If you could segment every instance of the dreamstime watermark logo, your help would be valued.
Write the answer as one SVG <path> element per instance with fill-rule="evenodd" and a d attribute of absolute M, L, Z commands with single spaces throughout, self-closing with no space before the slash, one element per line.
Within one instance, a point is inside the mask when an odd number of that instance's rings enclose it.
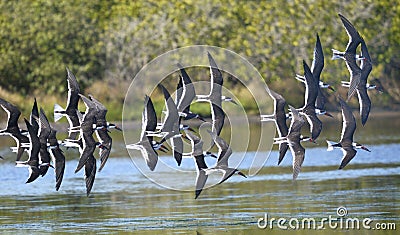
<path fill-rule="evenodd" d="M 177 86 L 180 70 L 178 63 L 185 68 L 191 79 L 197 96 L 207 96 L 216 84 L 211 82 L 210 62 L 208 57 L 208 53 L 213 57 L 219 70 L 223 73 L 224 82 L 221 88 L 223 97 L 229 97 L 236 101 L 237 105 L 228 102 L 216 104 L 222 108 L 225 114 L 225 122 L 222 132 L 230 134 L 230 138 L 226 138 L 235 155 L 236 159 L 240 157 L 240 161 L 236 161 L 228 167 L 243 169 L 246 175 L 253 176 L 262 168 L 267 160 L 271 150 L 276 127 L 273 122 L 256 123 L 259 137 L 251 139 L 249 117 L 247 104 L 251 101 L 253 116 L 255 106 L 259 114 L 271 114 L 273 110 L 273 100 L 269 95 L 267 86 L 257 69 L 243 57 L 229 50 L 217 47 L 199 45 L 181 48 L 164 53 L 145 65 L 138 73 L 132 81 L 125 98 L 122 116 L 122 122 L 125 144 L 129 145 L 140 142 L 140 132 L 132 130 L 128 123 L 142 120 L 143 103 L 145 95 L 157 98 L 162 97 L 162 93 L 157 86 L 162 83 L 174 98 L 177 92 Z M 196 167 L 187 168 L 187 164 L 194 166 L 194 160 L 182 160 L 182 165 L 178 167 L 172 156 L 174 151 L 169 152 L 170 158 L 160 157 L 154 171 L 150 171 L 145 162 L 146 156 L 141 152 L 134 149 L 128 151 L 133 162 L 142 174 L 155 183 L 166 188 L 180 190 L 191 190 L 181 181 L 196 182 Z M 199 125 L 198 134 L 204 142 L 204 151 L 209 150 L 211 138 L 204 128 L 211 129 L 211 121 L 202 124 L 199 120 L 193 119 L 191 123 L 195 122 Z M 191 151 L 190 144 L 184 141 L 184 155 Z M 212 106 L 208 101 L 196 105 L 202 106 L 203 110 Z M 165 116 L 165 112 L 157 111 L 159 124 Z M 165 175 L 179 175 L 180 183 Z M 251 154 L 246 154 L 250 143 L 253 147 Z M 227 89 L 233 86 L 230 81 L 230 77 L 234 78 L 234 89 Z M 246 169 L 241 164 L 246 157 Z M 166 141 L 171 146 L 172 142 Z M 192 101 L 196 104 L 196 98 Z"/>
<path fill-rule="evenodd" d="M 281 218 L 270 217 L 268 213 L 265 213 L 264 216 L 259 218 L 257 222 L 258 228 L 263 229 L 273 229 L 275 228 L 283 230 L 297 230 L 301 229 L 318 230 L 330 229 L 353 230 L 358 230 L 362 229 L 371 230 L 396 230 L 396 224 L 388 222 L 382 223 L 373 221 L 373 219 L 369 218 L 365 218 L 361 219 L 356 217 L 348 217 L 348 212 L 346 207 L 341 206 L 337 208 L 335 216 L 330 215 L 327 217 L 318 218 L 318 219 L 311 217 L 299 219 L 297 218 L 289 218 L 279 217 Z"/>

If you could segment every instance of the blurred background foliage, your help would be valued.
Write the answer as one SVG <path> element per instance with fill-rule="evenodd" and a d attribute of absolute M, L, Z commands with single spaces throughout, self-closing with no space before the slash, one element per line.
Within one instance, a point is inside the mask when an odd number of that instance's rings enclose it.
<path fill-rule="evenodd" d="M 16 103 L 28 113 L 31 104 L 23 101 L 36 96 L 49 113 L 55 101 L 64 105 L 66 94 L 65 66 L 73 71 L 86 94 L 90 93 L 111 107 L 109 118 L 120 119 L 125 92 L 136 73 L 148 62 L 164 52 L 181 47 L 199 44 L 206 44 L 230 49 L 248 59 L 259 71 L 269 86 L 285 96 L 289 103 L 298 106 L 303 104 L 304 86 L 293 78 L 296 73 L 303 73 L 301 63 L 303 59 L 311 64 L 316 34 L 320 36 L 325 55 L 325 67 L 321 79 L 338 87 L 341 80 L 348 80 L 348 72 L 343 61 L 330 61 L 332 47 L 344 51 L 348 38 L 337 14 L 342 13 L 352 22 L 367 42 L 374 66 L 370 78 L 379 78 L 386 89 L 385 94 L 371 95 L 374 106 L 389 109 L 396 109 L 400 101 L 399 75 L 400 59 L 400 4 L 395 0 L 369 1 L 328 0 L 246 1 L 235 0 L 229 1 L 206 0 L 202 1 L 187 0 L 183 1 L 160 0 L 140 1 L 96 0 L 90 1 L 66 0 L 62 1 L 42 0 L 3 1 L 0 5 L 0 96 Z M 334 96 L 330 95 L 330 100 L 334 102 Z"/>

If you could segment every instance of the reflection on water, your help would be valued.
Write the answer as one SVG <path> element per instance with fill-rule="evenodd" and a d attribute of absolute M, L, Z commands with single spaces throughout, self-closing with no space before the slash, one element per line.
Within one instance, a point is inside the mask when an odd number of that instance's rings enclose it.
<path fill-rule="evenodd" d="M 332 140 L 339 140 L 341 124 L 331 121 L 333 125 L 327 125 L 320 139 L 319 145 L 307 145 L 304 166 L 296 182 L 292 182 L 291 155 L 287 155 L 281 166 L 276 166 L 278 152 L 272 151 L 265 167 L 256 175 L 247 179 L 240 177 L 233 177 L 223 184 L 204 190 L 198 199 L 194 201 L 194 167 L 192 159 L 184 159 L 181 167 L 183 171 L 172 174 L 165 168 L 157 166 L 154 176 L 179 185 L 185 191 L 179 191 L 167 189 L 151 182 L 136 168 L 126 152 L 121 135 L 113 132 L 115 149 L 102 172 L 98 173 L 91 196 L 86 198 L 83 176 L 83 172 L 73 173 L 76 166 L 78 153 L 74 150 L 66 150 L 67 158 L 65 178 L 58 193 L 54 188 L 54 173 L 50 172 L 44 177 L 28 185 L 24 183 L 28 175 L 27 169 L 14 167 L 14 156 L 7 147 L 14 143 L 7 138 L 1 137 L 0 155 L 7 158 L 0 162 L 0 226 L 2 233 L 82 233 L 90 232 L 98 234 L 110 232 L 152 234 L 159 232 L 170 234 L 183 233 L 198 234 L 283 234 L 278 228 L 261 230 L 257 228 L 257 220 L 266 213 L 271 217 L 288 219 L 313 217 L 318 221 L 329 216 L 336 216 L 336 209 L 340 206 L 345 206 L 348 211 L 348 217 L 370 218 L 375 222 L 395 222 L 398 228 L 400 206 L 400 156 L 400 136 L 397 118 L 392 117 L 384 122 L 372 119 L 367 124 L 369 128 L 358 128 L 355 140 L 368 145 L 372 152 L 358 151 L 357 155 L 344 170 L 337 170 L 342 153 L 338 151 L 326 152 L 325 138 Z M 251 156 L 254 152 L 248 152 L 243 160 L 240 153 L 235 153 L 229 162 L 247 173 L 251 164 Z M 327 234 L 349 234 L 353 231 L 326 229 Z M 159 159 L 167 165 L 175 163 L 171 156 L 163 156 Z M 378 234 L 376 230 L 361 230 L 361 234 Z M 299 230 L 298 234 L 312 234 L 319 231 Z M 145 164 L 137 152 L 135 164 Z M 392 229 L 379 234 L 396 234 Z"/>

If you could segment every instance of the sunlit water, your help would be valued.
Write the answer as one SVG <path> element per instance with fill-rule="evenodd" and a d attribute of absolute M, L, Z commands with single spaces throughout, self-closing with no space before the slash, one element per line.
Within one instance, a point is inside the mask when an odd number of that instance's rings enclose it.
<path fill-rule="evenodd" d="M 2 234 L 7 233 L 102 233 L 113 232 L 128 233 L 132 232 L 150 234 L 159 233 L 220 234 L 280 234 L 284 231 L 277 228 L 261 230 L 257 226 L 257 221 L 267 213 L 269 217 L 298 219 L 312 217 L 318 221 L 329 216 L 337 217 L 336 210 L 340 205 L 348 209 L 348 217 L 371 218 L 375 222 L 394 222 L 399 230 L 400 192 L 399 188 L 400 180 L 400 126 L 397 116 L 371 120 L 367 127 L 357 129 L 357 140 L 367 145 L 372 152 L 358 151 L 357 155 L 344 170 L 337 170 L 340 163 L 342 154 L 340 150 L 326 152 L 325 138 L 337 141 L 340 137 L 341 123 L 327 124 L 318 145 L 306 144 L 306 156 L 302 170 L 296 182 L 292 182 L 291 156 L 289 152 L 280 166 L 276 166 L 278 153 L 273 149 L 267 162 L 258 174 L 246 179 L 236 175 L 223 184 L 205 189 L 197 200 L 194 199 L 195 166 L 192 159 L 184 159 L 181 167 L 182 171 L 171 174 L 169 168 L 158 165 L 152 176 L 164 182 L 172 182 L 184 190 L 179 191 L 166 188 L 147 179 L 137 167 L 144 168 L 144 162 L 138 152 L 133 163 L 125 149 L 122 137 L 119 133 L 113 133 L 114 147 L 112 154 L 104 169 L 98 173 L 91 195 L 86 198 L 83 171 L 73 174 L 79 156 L 76 150 L 65 150 L 68 159 L 63 182 L 58 193 L 54 188 L 54 174 L 51 170 L 47 175 L 30 184 L 25 184 L 29 171 L 24 168 L 16 168 L 13 160 L 16 156 L 7 148 L 15 143 L 7 137 L 1 137 L 0 153 L 5 159 L 0 162 L 0 229 Z M 230 164 L 237 165 L 246 175 L 251 164 L 251 157 L 254 153 L 250 151 L 242 159 L 243 153 L 234 153 L 230 160 Z M 327 233 L 346 234 L 356 232 L 364 234 L 377 233 L 376 229 L 357 231 L 325 228 Z M 175 165 L 172 156 L 161 156 L 160 160 L 167 165 Z M 309 234 L 314 231 L 298 229 L 297 233 Z M 386 230 L 378 233 L 395 234 L 395 230 Z M 213 159 L 206 159 L 209 165 L 213 164 Z"/>

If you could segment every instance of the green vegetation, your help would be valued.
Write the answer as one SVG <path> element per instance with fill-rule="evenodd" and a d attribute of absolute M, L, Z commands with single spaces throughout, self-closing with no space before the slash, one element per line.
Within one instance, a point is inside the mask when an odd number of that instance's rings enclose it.
<path fill-rule="evenodd" d="M 374 68 L 370 76 L 380 78 L 387 92 L 382 95 L 372 95 L 373 102 L 382 107 L 394 108 L 393 104 L 400 103 L 399 75 L 400 56 L 400 6 L 396 0 L 370 1 L 289 0 L 285 1 L 194 1 L 190 0 L 182 1 L 103 1 L 99 0 L 91 1 L 68 0 L 62 1 L 40 0 L 33 1 L 24 0 L 20 1 L 0 1 L 0 96 L 18 103 L 26 112 L 30 105 L 20 101 L 36 96 L 49 111 L 54 102 L 65 103 L 66 85 L 65 79 L 67 66 L 75 73 L 86 94 L 91 93 L 113 108 L 110 118 L 119 119 L 125 92 L 131 80 L 142 66 L 160 54 L 175 48 L 198 44 L 214 45 L 232 50 L 247 58 L 260 72 L 270 86 L 283 94 L 289 102 L 295 105 L 301 105 L 303 88 L 293 77 L 295 73 L 302 73 L 301 64 L 302 58 L 311 63 L 316 32 L 320 35 L 325 55 L 325 67 L 321 79 L 339 85 L 341 80 L 348 79 L 348 73 L 343 61 L 330 61 L 332 47 L 343 51 L 347 42 L 347 36 L 337 15 L 339 11 L 353 22 L 367 42 L 373 60 Z"/>

